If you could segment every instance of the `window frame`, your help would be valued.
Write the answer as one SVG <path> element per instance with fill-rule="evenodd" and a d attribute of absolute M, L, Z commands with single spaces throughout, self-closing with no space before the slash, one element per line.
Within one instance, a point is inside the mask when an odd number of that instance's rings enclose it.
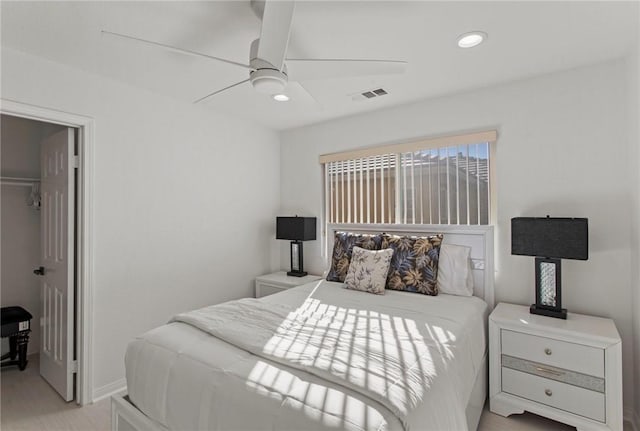
<path fill-rule="evenodd" d="M 322 178 L 322 235 L 326 238 L 326 227 L 328 223 L 337 223 L 337 221 L 330 222 L 330 203 L 328 203 L 327 194 L 330 178 L 328 174 L 329 162 L 354 161 L 354 163 L 363 158 L 393 154 L 402 154 L 412 152 L 438 150 L 455 146 L 484 143 L 488 143 L 488 179 L 489 183 L 488 190 L 488 223 L 479 226 L 490 226 L 495 225 L 496 217 L 496 171 L 495 167 L 496 153 L 496 144 L 498 137 L 497 129 L 417 139 L 407 142 L 381 145 L 320 155 L 319 160 Z M 463 226 L 472 225 L 468 223 L 463 224 L 419 223 L 413 223 L 419 226 Z M 394 219 L 400 223 L 389 223 L 391 220 L 386 220 L 382 223 L 363 223 L 367 225 L 374 225 L 405 224 L 405 220 L 398 220 L 396 213 Z M 398 191 L 401 184 L 396 180 L 395 192 L 396 200 L 393 211 L 398 212 Z"/>

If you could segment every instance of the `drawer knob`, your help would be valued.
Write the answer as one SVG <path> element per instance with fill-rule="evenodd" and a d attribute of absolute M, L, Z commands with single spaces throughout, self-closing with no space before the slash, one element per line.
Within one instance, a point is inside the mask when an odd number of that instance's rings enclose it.
<path fill-rule="evenodd" d="M 545 389 L 545 395 L 550 396 L 548 397 L 552 396 L 552 391 L 549 389 Z"/>
<path fill-rule="evenodd" d="M 550 355 L 552 354 L 552 350 L 549 348 L 545 348 L 544 352 L 546 355 Z"/>

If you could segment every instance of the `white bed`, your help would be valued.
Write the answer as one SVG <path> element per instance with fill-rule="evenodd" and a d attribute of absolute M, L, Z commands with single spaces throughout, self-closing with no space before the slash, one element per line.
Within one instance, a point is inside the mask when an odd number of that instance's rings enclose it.
<path fill-rule="evenodd" d="M 342 283 L 316 282 L 257 300 L 246 300 L 248 320 L 261 311 L 280 310 L 274 321 L 286 321 L 289 316 L 311 312 L 322 317 L 314 321 L 314 328 L 295 333 L 295 339 L 280 339 L 273 333 L 255 326 L 256 341 L 245 344 L 218 334 L 220 327 L 234 329 L 237 325 L 217 320 L 218 329 L 208 332 L 209 314 L 203 313 L 205 322 L 200 329 L 183 322 L 173 322 L 144 334 L 129 345 L 126 357 L 128 397 L 113 397 L 113 429 L 184 430 L 328 430 L 456 430 L 475 429 L 486 394 L 486 321 L 493 304 L 492 289 L 486 270 L 492 245 L 491 228 L 452 229 L 440 227 L 436 230 L 445 232 L 445 241 L 472 246 L 472 257 L 475 263 L 476 297 L 461 297 L 441 294 L 435 297 L 389 290 L 385 295 L 375 295 L 344 289 Z M 309 349 L 314 352 L 328 342 L 343 356 L 325 348 L 324 366 L 312 367 L 303 362 L 291 360 L 289 349 L 303 354 Z M 384 229 L 388 232 L 425 233 L 401 230 L 398 226 Z M 274 339 L 279 347 L 286 340 L 288 349 L 273 350 Z M 364 231 L 367 227 L 349 226 L 349 231 Z M 340 327 L 330 335 L 328 329 L 337 323 Z M 396 368 L 384 365 L 389 364 L 406 364 Z M 250 334 L 243 334 L 240 339 L 251 338 Z"/>

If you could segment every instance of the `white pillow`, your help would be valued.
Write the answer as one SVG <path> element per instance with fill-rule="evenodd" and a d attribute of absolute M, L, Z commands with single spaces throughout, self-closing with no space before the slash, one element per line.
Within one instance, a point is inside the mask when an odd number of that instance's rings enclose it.
<path fill-rule="evenodd" d="M 437 280 L 438 289 L 439 293 L 449 294 L 463 296 L 473 296 L 473 280 L 470 257 L 471 247 L 449 244 L 442 244 L 440 249 Z"/>
<path fill-rule="evenodd" d="M 393 249 L 375 250 L 367 250 L 354 245 L 351 260 L 345 280 L 345 288 L 363 291 L 375 294 L 384 294 L 386 282 L 390 264 L 393 254 Z"/>

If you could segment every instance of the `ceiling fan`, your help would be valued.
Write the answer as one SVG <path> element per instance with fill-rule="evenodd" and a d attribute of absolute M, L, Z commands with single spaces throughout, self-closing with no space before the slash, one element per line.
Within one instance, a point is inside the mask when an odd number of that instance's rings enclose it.
<path fill-rule="evenodd" d="M 403 61 L 355 59 L 311 59 L 289 58 L 286 55 L 295 4 L 295 1 L 261 1 L 251 0 L 251 6 L 262 20 L 260 38 L 253 41 L 250 47 L 249 64 L 245 64 L 128 35 L 102 30 L 103 35 L 120 38 L 181 53 L 222 62 L 250 70 L 248 78 L 203 96 L 193 103 L 199 103 L 227 90 L 249 82 L 257 92 L 272 96 L 276 100 L 289 100 L 288 93 L 296 93 L 300 96 L 313 98 L 300 83 L 300 81 L 359 76 L 397 74 L 405 72 L 407 63 Z"/>

